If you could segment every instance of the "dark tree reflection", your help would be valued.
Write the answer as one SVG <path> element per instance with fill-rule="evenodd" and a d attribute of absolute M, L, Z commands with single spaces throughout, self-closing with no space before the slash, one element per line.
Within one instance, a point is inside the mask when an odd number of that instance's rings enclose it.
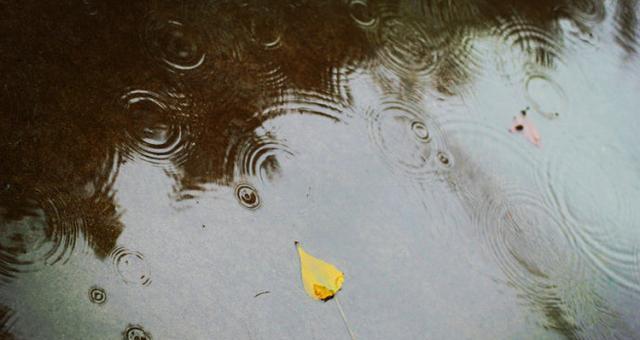
<path fill-rule="evenodd" d="M 278 136 L 254 132 L 268 120 L 287 113 L 318 114 L 340 121 L 340 111 L 334 116 L 311 110 L 284 110 L 281 103 L 314 95 L 339 108 L 352 102 L 346 81 L 356 69 L 378 72 L 381 67 L 410 87 L 418 83 L 415 76 L 424 74 L 444 95 L 453 95 L 474 77 L 471 39 L 491 35 L 521 50 L 541 67 L 553 67 L 564 48 L 558 20 L 569 19 L 586 32 L 603 20 L 607 10 L 602 0 L 480 1 L 405 0 L 350 3 L 343 1 L 279 1 L 167 1 L 99 2 L 88 5 L 78 1 L 34 1 L 2 2 L 0 26 L 4 38 L 0 41 L 0 153 L 0 275 L 5 282 L 40 261 L 54 262 L 73 250 L 77 238 L 82 236 L 101 260 L 111 252 L 124 227 L 120 220 L 112 186 L 122 165 L 135 160 L 162 167 L 177 179 L 177 191 L 196 188 L 209 181 L 227 185 L 257 171 L 250 165 L 237 167 L 245 153 L 261 149 L 251 144 L 268 143 L 279 145 Z M 616 3 L 617 42 L 629 55 L 637 51 L 637 0 Z M 278 171 L 277 158 L 271 158 L 262 170 L 271 176 Z M 45 241 L 33 238 L 43 237 L 52 243 L 35 256 L 26 254 Z"/>

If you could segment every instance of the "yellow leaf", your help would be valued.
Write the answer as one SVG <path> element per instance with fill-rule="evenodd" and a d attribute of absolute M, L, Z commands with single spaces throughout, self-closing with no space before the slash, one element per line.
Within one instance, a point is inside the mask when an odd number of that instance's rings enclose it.
<path fill-rule="evenodd" d="M 340 290 L 344 280 L 344 274 L 333 265 L 314 257 L 303 250 L 299 243 L 295 242 L 300 259 L 301 271 L 301 275 L 305 291 L 314 299 L 326 301 L 331 298 Z"/>

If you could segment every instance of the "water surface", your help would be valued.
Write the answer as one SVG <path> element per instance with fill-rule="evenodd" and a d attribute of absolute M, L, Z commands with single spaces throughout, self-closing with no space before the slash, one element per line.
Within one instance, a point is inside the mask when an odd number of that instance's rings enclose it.
<path fill-rule="evenodd" d="M 631 339 L 640 337 L 640 211 L 640 157 L 637 110 L 640 105 L 639 9 L 638 0 L 484 1 L 453 0 L 233 1 L 135 1 L 71 0 L 51 3 L 32 0 L 0 4 L 0 156 L 0 339 L 350 339 L 349 327 L 356 339 Z M 334 299 L 325 303 L 311 300 L 303 290 L 294 240 L 302 242 L 307 250 L 342 269 L 346 282 L 338 294 L 344 320 Z"/>

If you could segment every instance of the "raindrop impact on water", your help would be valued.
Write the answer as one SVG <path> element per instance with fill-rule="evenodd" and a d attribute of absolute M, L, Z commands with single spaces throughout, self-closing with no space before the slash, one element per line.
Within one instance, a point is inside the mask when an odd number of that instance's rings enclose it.
<path fill-rule="evenodd" d="M 473 1 L 469 0 L 187 1 L 0 1 L 0 267 L 0 339 L 343 339 L 476 339 L 640 339 L 640 209 L 640 155 L 637 110 L 640 105 L 640 0 Z M 303 284 L 323 279 L 307 275 L 301 284 L 293 241 L 297 239 L 345 272 L 340 291 L 330 302 L 307 301 Z"/>

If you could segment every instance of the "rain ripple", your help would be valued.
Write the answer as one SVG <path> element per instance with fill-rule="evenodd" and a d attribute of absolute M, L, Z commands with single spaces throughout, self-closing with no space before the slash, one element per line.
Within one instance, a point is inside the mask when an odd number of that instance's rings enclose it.
<path fill-rule="evenodd" d="M 446 116 L 441 119 L 441 129 L 454 138 L 472 143 L 474 148 L 481 148 L 484 154 L 481 160 L 475 160 L 481 162 L 488 162 L 491 164 L 486 164 L 490 169 L 495 170 L 495 165 L 506 155 L 516 157 L 516 159 L 511 158 L 506 162 L 519 166 L 522 168 L 532 170 L 536 169 L 536 160 L 532 153 L 523 152 L 520 144 L 514 143 L 513 138 L 508 132 L 506 126 L 499 126 L 491 125 L 482 120 L 470 119 L 463 117 L 457 117 L 453 116 Z"/>
<path fill-rule="evenodd" d="M 119 173 L 122 157 L 118 151 L 114 147 L 114 150 L 110 150 L 105 156 L 104 160 L 100 162 L 91 181 L 86 184 L 84 188 L 84 196 L 91 198 L 96 202 L 105 199 L 112 199 L 114 194 L 114 185 Z"/>
<path fill-rule="evenodd" d="M 262 70 L 257 74 L 258 82 L 261 84 L 263 92 L 276 95 L 280 94 L 285 88 L 288 80 L 286 76 L 283 72 L 281 66 L 275 63 L 271 62 L 266 62 Z"/>
<path fill-rule="evenodd" d="M 107 302 L 107 295 L 106 291 L 102 288 L 97 286 L 94 286 L 90 288 L 89 293 L 89 299 L 92 303 L 96 304 L 101 305 Z"/>
<path fill-rule="evenodd" d="M 366 0 L 352 0 L 349 4 L 349 12 L 352 18 L 361 28 L 366 29 L 372 29 L 376 27 L 378 22 L 378 19 L 373 12 L 371 7 Z"/>
<path fill-rule="evenodd" d="M 16 339 L 12 333 L 12 329 L 15 323 L 16 319 L 15 312 L 4 306 L 0 304 L 0 339 L 12 340 Z"/>
<path fill-rule="evenodd" d="M 420 0 L 416 2 L 418 7 L 416 10 L 423 14 L 428 20 L 443 24 L 447 24 L 452 25 L 478 19 L 481 15 L 479 8 L 479 6 L 472 1 L 449 1 L 445 2 L 438 0 Z"/>
<path fill-rule="evenodd" d="M 638 40 L 640 33 L 638 29 L 638 15 L 640 15 L 640 7 L 638 4 L 638 0 L 627 0 L 625 1 L 618 1 L 615 16 L 615 24 L 617 31 L 615 39 L 616 41 L 627 53 L 632 54 L 636 53 L 640 45 Z"/>
<path fill-rule="evenodd" d="M 528 102 L 535 111 L 548 119 L 558 118 L 561 114 L 564 115 L 569 109 L 569 101 L 567 95 L 559 84 L 549 77 L 542 75 L 529 75 L 525 82 L 525 95 Z"/>
<path fill-rule="evenodd" d="M 258 45 L 267 50 L 273 50 L 280 47 L 283 33 L 284 30 L 283 19 L 279 12 L 270 10 L 266 8 L 253 9 L 255 10 L 251 14 L 250 26 L 249 29 L 252 40 Z M 269 14 L 265 16 L 264 12 L 269 12 Z"/>
<path fill-rule="evenodd" d="M 150 334 L 146 331 L 139 325 L 128 325 L 128 326 L 123 333 L 123 339 L 126 340 L 151 340 L 152 338 Z"/>
<path fill-rule="evenodd" d="M 261 205 L 260 197 L 257 191 L 254 187 L 250 185 L 245 183 L 246 184 L 241 184 L 236 187 L 235 192 L 236 198 L 241 205 L 246 208 L 251 210 L 256 209 Z"/>
<path fill-rule="evenodd" d="M 416 106 L 402 102 L 390 100 L 381 103 L 378 110 L 373 110 L 367 114 L 369 129 L 369 137 L 379 150 L 386 163 L 394 170 L 415 180 L 424 180 L 433 177 L 443 166 L 450 167 L 453 161 L 450 156 L 446 154 L 447 148 L 443 134 L 438 124 L 432 117 L 422 113 Z"/>
<path fill-rule="evenodd" d="M 184 108 L 184 97 L 176 93 L 164 93 L 135 89 L 128 92 L 120 98 L 126 114 L 126 118 L 129 122 L 125 136 L 124 148 L 124 155 L 130 159 L 140 159 L 155 165 L 168 165 L 179 166 L 186 160 L 192 145 L 190 128 L 182 112 Z"/>
<path fill-rule="evenodd" d="M 174 18 L 168 18 L 159 15 L 152 16 L 148 19 L 144 28 L 142 39 L 150 56 L 164 65 L 169 71 L 179 73 L 194 72 L 204 64 L 206 57 L 205 46 L 206 38 L 206 34 L 203 29 L 182 22 Z"/>
<path fill-rule="evenodd" d="M 225 158 L 227 164 L 225 168 L 233 167 L 234 176 L 238 178 L 253 177 L 264 183 L 268 180 L 273 180 L 280 170 L 280 161 L 284 158 L 290 158 L 295 155 L 284 142 L 276 138 L 272 133 L 268 132 L 262 133 L 258 130 L 257 133 L 252 133 L 243 138 L 236 144 L 230 147 Z"/>
<path fill-rule="evenodd" d="M 523 52 L 530 53 L 534 56 L 537 64 L 545 66 L 550 66 L 560 59 L 561 53 L 560 46 L 555 37 L 551 35 L 549 31 L 528 22 L 521 18 L 515 17 L 507 19 L 501 19 L 499 24 L 496 28 L 496 33 L 502 42 L 509 46 L 520 48 Z"/>
<path fill-rule="evenodd" d="M 574 278 L 583 276 L 583 269 L 579 264 L 573 240 L 566 230 L 560 217 L 551 207 L 543 203 L 542 197 L 527 191 L 502 186 L 499 192 L 488 193 L 472 204 L 475 222 L 480 230 L 484 243 L 512 284 L 525 293 L 528 299 L 542 305 L 548 306 L 556 301 L 557 292 L 554 287 L 574 284 Z"/>
<path fill-rule="evenodd" d="M 584 45 L 592 46 L 593 47 L 597 45 L 599 41 L 597 36 L 594 33 L 591 27 L 578 25 L 575 21 L 567 19 L 563 19 L 558 22 L 559 26 L 563 31 L 566 42 L 566 46 L 574 48 L 580 48 Z"/>
<path fill-rule="evenodd" d="M 546 171 L 540 179 L 541 183 L 546 183 L 546 200 L 559 207 L 563 221 L 568 224 L 572 237 L 578 241 L 578 247 L 596 270 L 608 277 L 609 281 L 640 294 L 640 284 L 634 276 L 637 271 L 634 251 L 637 243 L 640 239 L 640 233 L 634 230 L 634 226 L 640 221 L 640 215 L 631 202 L 637 202 L 640 197 L 640 185 L 634 172 L 616 164 L 624 158 L 615 147 L 590 148 L 586 142 L 577 140 L 573 142 L 570 150 L 557 150 L 547 162 Z M 573 161 L 567 162 L 565 158 L 569 153 Z"/>
<path fill-rule="evenodd" d="M 636 245 L 634 249 L 635 257 L 635 262 L 634 267 L 632 272 L 634 273 L 635 277 L 634 279 L 636 283 L 636 285 L 640 286 L 640 240 Z"/>
<path fill-rule="evenodd" d="M 605 2 L 600 0 L 577 0 L 570 2 L 570 6 L 566 4 L 560 4 L 554 9 L 557 13 L 569 18 L 582 29 L 586 29 L 596 23 L 600 22 L 605 18 L 606 14 Z"/>
<path fill-rule="evenodd" d="M 117 247 L 111 252 L 110 256 L 114 270 L 115 270 L 125 283 L 147 286 L 151 284 L 151 279 L 148 267 L 142 254 L 136 251 L 130 250 L 123 247 Z"/>
<path fill-rule="evenodd" d="M 45 265 L 64 264 L 78 245 L 77 240 L 84 240 L 79 235 L 82 230 L 86 229 L 86 222 L 79 209 L 80 204 L 67 195 L 59 192 L 54 192 L 47 194 L 41 192 L 33 198 L 20 199 L 19 207 L 14 204 L 0 206 L 0 281 L 8 282 L 19 274 L 41 270 Z M 83 247 L 87 246 L 85 241 Z"/>
<path fill-rule="evenodd" d="M 322 92 L 299 90 L 291 90 L 283 91 L 280 96 L 276 97 L 270 105 L 262 112 L 258 115 L 261 121 L 265 121 L 281 115 L 295 113 L 300 114 L 320 116 L 333 120 L 337 122 L 343 120 L 347 114 L 347 110 L 340 97 L 336 96 L 340 94 L 327 94 Z"/>
<path fill-rule="evenodd" d="M 391 17 L 381 22 L 381 26 L 376 38 L 380 46 L 377 51 L 381 64 L 402 78 L 414 78 L 430 74 L 435 70 L 440 59 L 441 45 L 432 40 L 435 36 L 430 38 L 423 26 L 417 22 L 404 20 L 396 17 Z"/>

